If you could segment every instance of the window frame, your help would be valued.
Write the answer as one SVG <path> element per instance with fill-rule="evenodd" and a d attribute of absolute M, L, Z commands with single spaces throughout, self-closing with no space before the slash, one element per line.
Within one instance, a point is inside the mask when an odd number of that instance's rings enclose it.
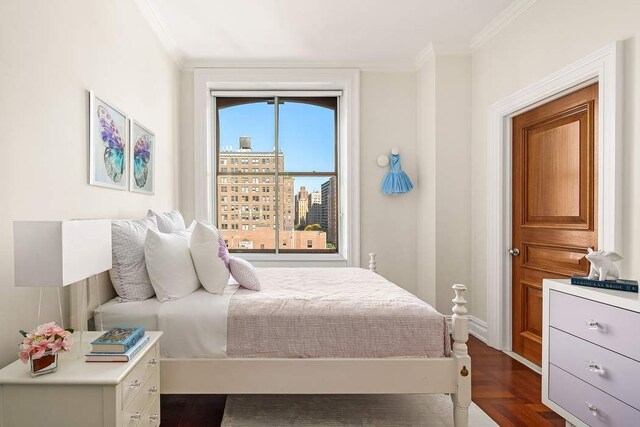
<path fill-rule="evenodd" d="M 361 259 L 360 236 L 360 152 L 359 148 L 360 102 L 360 71 L 355 68 L 280 68 L 276 65 L 271 67 L 244 67 L 240 68 L 218 67 L 195 68 L 193 72 L 193 132 L 194 146 L 193 189 L 182 199 L 181 206 L 187 218 L 211 221 L 214 204 L 212 188 L 216 181 L 211 153 L 213 149 L 211 136 L 215 129 L 212 112 L 211 91 L 243 91 L 267 93 L 278 92 L 288 95 L 304 94 L 310 91 L 341 91 L 339 126 L 340 130 L 339 139 L 340 148 L 339 173 L 341 177 L 340 192 L 340 252 L 336 254 L 237 254 L 258 266 L 308 266 L 357 267 L 361 265 Z"/>
<path fill-rule="evenodd" d="M 259 182 L 255 183 L 256 176 L 274 178 L 274 195 L 275 209 L 273 214 L 275 223 L 274 243 L 275 249 L 239 248 L 229 248 L 230 252 L 236 254 L 268 253 L 277 255 L 284 254 L 335 254 L 340 252 L 340 212 L 339 143 L 340 101 L 341 93 L 321 91 L 308 93 L 304 96 L 269 96 L 262 92 L 257 92 L 255 97 L 247 96 L 247 92 L 227 91 L 221 92 L 211 91 L 212 109 L 216 132 L 212 135 L 215 139 L 213 157 L 214 173 L 216 181 L 213 186 L 213 199 L 216 203 L 218 199 L 218 186 L 217 177 L 226 177 L 231 178 L 235 176 L 242 179 L 240 195 L 253 194 L 251 190 L 255 184 L 264 184 Z M 324 99 L 335 98 L 334 118 L 333 163 L 333 171 L 284 171 L 279 171 L 280 156 L 274 154 L 274 163 L 273 172 L 258 172 L 230 171 L 222 165 L 238 163 L 238 158 L 233 158 L 228 161 L 220 158 L 221 150 L 218 98 L 242 98 L 244 102 L 237 105 L 265 102 L 272 102 L 274 106 L 274 139 L 275 153 L 280 153 L 279 131 L 280 127 L 280 106 L 287 102 L 305 103 L 322 108 L 329 108 L 318 103 L 299 101 L 304 99 L 320 98 Z M 307 246 L 294 249 L 288 248 L 285 240 L 280 245 L 280 223 L 284 222 L 279 217 L 280 208 L 279 185 L 280 176 L 285 177 L 312 177 L 334 179 L 336 195 L 335 218 L 335 248 L 314 249 Z M 213 204 L 213 223 L 220 228 L 217 206 Z M 240 164 L 255 164 L 261 159 L 240 158 Z M 258 185 L 259 193 L 265 195 L 264 189 L 270 189 Z M 242 224 L 241 231 L 249 230 Z M 263 158 L 261 164 L 270 163 Z M 295 199 L 293 209 L 295 213 Z"/>

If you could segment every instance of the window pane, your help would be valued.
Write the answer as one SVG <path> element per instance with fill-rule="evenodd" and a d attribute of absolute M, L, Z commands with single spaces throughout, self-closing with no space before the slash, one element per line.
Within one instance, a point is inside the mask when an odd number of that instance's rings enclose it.
<path fill-rule="evenodd" d="M 219 142 L 217 188 L 217 223 L 222 235 L 230 250 L 246 252 L 250 251 L 275 252 L 275 235 L 276 213 L 275 201 L 274 106 L 266 100 L 224 99 L 218 98 L 216 104 L 224 108 L 218 108 L 218 126 Z"/>
<path fill-rule="evenodd" d="M 335 172 L 335 149 L 336 145 L 335 132 L 335 111 L 337 103 L 337 98 L 281 98 L 279 110 L 279 147 L 284 156 L 284 171 L 299 172 Z"/>
<path fill-rule="evenodd" d="M 281 252 L 320 251 L 337 252 L 337 191 L 336 178 L 332 176 L 320 177 L 297 177 L 285 177 L 284 186 L 290 185 L 293 190 L 293 221 L 284 224 L 289 226 L 281 228 L 279 234 L 279 247 Z M 289 209 L 286 204 L 284 215 L 289 215 Z"/>

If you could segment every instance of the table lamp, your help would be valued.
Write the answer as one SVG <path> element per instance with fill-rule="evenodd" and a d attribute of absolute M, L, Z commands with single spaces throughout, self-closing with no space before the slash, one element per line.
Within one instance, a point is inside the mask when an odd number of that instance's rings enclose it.
<path fill-rule="evenodd" d="M 67 220 L 63 221 L 13 221 L 15 287 L 40 287 L 38 307 L 38 323 L 39 325 L 42 299 L 42 288 L 47 287 L 57 287 L 58 303 L 61 320 L 61 325 L 64 329 L 64 323 L 60 293 L 60 288 L 85 279 L 110 269 L 112 265 L 111 240 L 111 220 Z M 82 284 L 83 302 L 85 299 L 86 285 Z M 83 326 L 81 330 L 79 347 L 82 348 L 82 334 Z M 80 324 L 86 325 L 86 321 Z"/>

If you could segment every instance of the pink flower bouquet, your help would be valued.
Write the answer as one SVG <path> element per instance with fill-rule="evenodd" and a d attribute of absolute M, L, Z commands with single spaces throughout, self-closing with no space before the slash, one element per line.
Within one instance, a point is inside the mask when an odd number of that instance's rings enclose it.
<path fill-rule="evenodd" d="M 20 332 L 25 338 L 19 348 L 19 353 L 20 359 L 23 363 L 27 363 L 30 359 L 35 360 L 39 359 L 46 355 L 54 355 L 62 351 L 69 351 L 72 347 L 72 341 L 71 336 L 73 329 L 63 329 L 54 322 L 51 322 L 40 325 L 35 329 L 28 333 L 21 329 Z"/>

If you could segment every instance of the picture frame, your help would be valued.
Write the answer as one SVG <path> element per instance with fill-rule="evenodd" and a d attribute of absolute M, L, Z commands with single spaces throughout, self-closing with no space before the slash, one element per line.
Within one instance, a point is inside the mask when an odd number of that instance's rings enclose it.
<path fill-rule="evenodd" d="M 128 187 L 129 160 L 128 148 L 129 128 L 128 117 L 123 111 L 101 97 L 96 96 L 93 91 L 88 90 L 88 116 L 89 127 L 88 131 L 89 155 L 89 184 L 92 185 L 126 191 Z"/>
<path fill-rule="evenodd" d="M 130 119 L 129 124 L 129 139 L 130 143 L 129 154 L 129 172 L 129 190 L 133 192 L 151 195 L 155 194 L 155 133 L 144 126 L 134 119 Z"/>

